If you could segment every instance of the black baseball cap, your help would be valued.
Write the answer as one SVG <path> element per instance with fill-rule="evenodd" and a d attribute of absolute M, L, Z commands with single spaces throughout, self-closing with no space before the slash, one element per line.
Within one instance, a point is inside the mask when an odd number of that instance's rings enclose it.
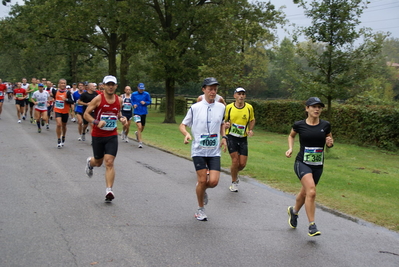
<path fill-rule="evenodd" d="M 212 77 L 207 77 L 209 78 L 205 78 L 203 82 L 202 87 L 207 86 L 215 85 L 219 85 L 218 80 L 217 82 L 216 78 Z"/>
<path fill-rule="evenodd" d="M 322 103 L 322 101 L 317 97 L 310 97 L 306 102 L 306 106 L 312 106 L 318 104 L 319 104 L 323 107 L 325 107 L 324 103 Z"/>

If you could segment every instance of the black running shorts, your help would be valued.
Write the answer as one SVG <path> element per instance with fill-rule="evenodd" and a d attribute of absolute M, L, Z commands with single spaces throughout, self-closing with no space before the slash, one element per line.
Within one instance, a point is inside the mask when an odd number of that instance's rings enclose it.
<path fill-rule="evenodd" d="M 104 137 L 96 137 L 92 136 L 92 142 L 93 154 L 95 159 L 102 159 L 106 153 L 107 154 L 108 154 L 116 157 L 118 149 L 118 142 L 117 135 L 112 135 L 114 136 Z"/>
<path fill-rule="evenodd" d="M 221 169 L 221 162 L 220 157 L 204 157 L 196 156 L 192 158 L 196 171 L 200 170 L 205 169 L 220 171 Z"/>
<path fill-rule="evenodd" d="M 313 167 L 304 163 L 299 161 L 295 161 L 294 166 L 294 170 L 298 178 L 301 180 L 303 176 L 309 173 L 312 173 L 315 184 L 317 185 L 320 179 L 323 172 L 323 167 L 317 166 L 319 167 Z"/>
<path fill-rule="evenodd" d="M 227 145 L 229 153 L 238 152 L 239 155 L 248 156 L 248 146 L 247 137 L 237 137 L 230 135 L 228 135 L 227 141 Z"/>

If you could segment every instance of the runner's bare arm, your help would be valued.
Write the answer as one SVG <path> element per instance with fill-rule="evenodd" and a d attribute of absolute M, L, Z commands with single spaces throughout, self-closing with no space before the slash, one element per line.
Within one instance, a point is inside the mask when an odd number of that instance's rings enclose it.
<path fill-rule="evenodd" d="M 119 120 L 121 121 L 122 125 L 124 125 L 128 122 L 127 121 L 126 117 L 122 115 L 121 109 L 120 108 L 118 115 Z M 123 105 L 123 101 L 121 97 L 118 98 L 120 102 L 120 107 L 124 106 Z"/>
<path fill-rule="evenodd" d="M 286 152 L 286 154 L 285 152 L 286 157 L 290 158 L 292 155 L 292 153 L 294 142 L 295 137 L 297 133 L 292 129 L 288 137 L 288 142 L 289 148 Z"/>
<path fill-rule="evenodd" d="M 93 111 L 100 105 L 101 101 L 101 95 L 98 95 L 90 102 L 84 114 L 84 119 L 90 123 L 96 124 L 99 128 L 101 128 L 105 125 L 105 121 L 99 121 L 94 119 L 91 115 L 92 111 Z"/>
<path fill-rule="evenodd" d="M 193 139 L 192 138 L 190 134 L 186 129 L 186 125 L 184 124 L 180 124 L 179 129 L 181 133 L 185 136 L 184 140 L 184 144 L 188 144 L 190 142 L 188 141 Z"/>
<path fill-rule="evenodd" d="M 220 131 L 220 136 L 222 137 L 221 142 L 221 146 L 220 144 L 221 148 L 222 146 L 223 152 L 226 152 L 227 148 L 227 139 L 225 135 L 226 127 L 225 123 L 224 122 L 221 124 Z"/>

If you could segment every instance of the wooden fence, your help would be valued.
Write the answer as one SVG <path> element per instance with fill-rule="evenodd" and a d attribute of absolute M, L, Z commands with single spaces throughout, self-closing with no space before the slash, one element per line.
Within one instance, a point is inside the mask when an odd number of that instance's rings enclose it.
<path fill-rule="evenodd" d="M 155 110 L 159 109 L 161 104 L 162 100 L 165 96 L 164 94 L 153 94 L 155 95 L 151 95 L 152 104 L 148 107 L 150 108 L 154 108 Z M 188 110 L 191 106 L 193 104 L 197 102 L 197 97 L 199 96 L 181 96 L 185 98 L 186 102 L 186 109 Z M 234 98 L 229 98 L 225 99 L 227 104 L 233 102 L 234 100 Z M 175 95 L 178 96 L 180 95 Z"/>
<path fill-rule="evenodd" d="M 161 95 L 153 94 L 155 95 L 151 95 L 151 100 L 152 102 L 149 108 L 153 108 L 156 110 L 160 108 L 162 100 L 165 96 L 166 95 Z M 192 104 L 196 103 L 197 99 L 197 97 L 189 96 L 182 96 L 185 98 L 186 102 L 186 108 L 187 110 L 190 108 Z"/>

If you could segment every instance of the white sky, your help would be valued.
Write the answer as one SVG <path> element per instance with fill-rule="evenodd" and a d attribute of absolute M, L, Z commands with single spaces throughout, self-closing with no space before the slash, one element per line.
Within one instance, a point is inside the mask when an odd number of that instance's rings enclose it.
<path fill-rule="evenodd" d="M 362 22 L 361 27 L 370 27 L 375 32 L 383 31 L 384 32 L 392 32 L 390 37 L 399 38 L 399 0 L 368 0 L 372 3 L 370 3 L 360 19 Z M 298 26 L 310 26 L 310 20 L 304 16 L 303 9 L 294 4 L 293 5 L 293 0 L 270 0 L 270 2 L 274 4 L 276 8 L 280 8 L 281 6 L 285 6 L 284 11 L 288 20 L 292 23 L 294 23 Z M 279 29 L 278 33 L 280 41 L 286 36 L 288 35 L 285 30 L 291 31 L 293 27 L 285 26 L 284 29 Z M 0 2 L 0 17 L 6 17 L 11 8 L 8 6 L 3 6 Z M 22 0 L 11 0 L 11 4 L 22 3 Z M 269 1 L 267 0 L 259 0 L 262 1 Z"/>
<path fill-rule="evenodd" d="M 399 0 L 369 0 L 370 3 L 367 9 L 365 9 L 360 19 L 361 22 L 360 27 L 366 27 L 370 28 L 375 32 L 389 32 L 391 33 L 390 37 L 399 38 Z M 287 19 L 292 23 L 294 23 L 298 26 L 309 26 L 311 20 L 304 16 L 304 10 L 293 3 L 293 0 L 270 0 L 271 3 L 274 4 L 277 9 L 283 6 L 287 7 L 283 9 Z M 292 31 L 293 27 L 285 26 L 284 29 L 279 29 L 278 34 L 280 41 L 286 36 L 288 36 L 285 30 Z M 312 0 L 308 0 L 309 3 Z"/>

